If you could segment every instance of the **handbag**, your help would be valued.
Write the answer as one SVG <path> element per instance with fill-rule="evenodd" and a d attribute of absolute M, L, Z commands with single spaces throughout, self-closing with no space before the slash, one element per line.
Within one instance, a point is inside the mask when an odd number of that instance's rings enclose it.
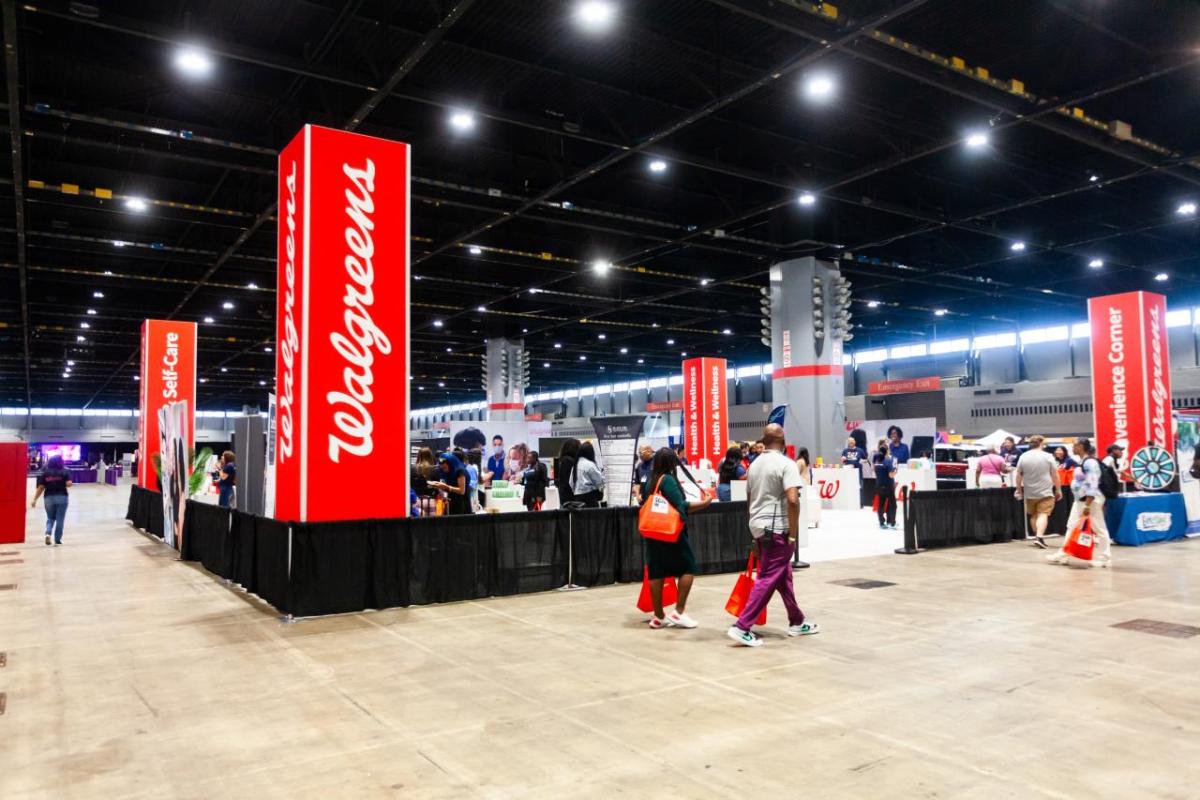
<path fill-rule="evenodd" d="M 642 506 L 638 515 L 638 530 L 644 538 L 671 543 L 677 542 L 684 526 L 681 515 L 660 491 L 663 475 L 656 485 L 653 493 Z"/>
<path fill-rule="evenodd" d="M 644 567 L 642 586 L 637 603 L 637 607 L 640 611 L 648 613 L 652 612 L 654 608 L 651 596 L 648 573 L 648 566 Z M 668 577 L 663 580 L 662 599 L 663 608 L 675 604 L 677 600 L 677 585 L 674 577 Z"/>
<path fill-rule="evenodd" d="M 1089 517 L 1084 517 L 1070 534 L 1062 549 L 1065 554 L 1084 561 L 1092 561 L 1094 553 L 1095 539 L 1092 529 L 1092 524 Z"/>
<path fill-rule="evenodd" d="M 749 557 L 746 570 L 739 574 L 725 608 L 727 612 L 736 617 L 740 617 L 754 587 L 757 564 L 753 551 Z M 759 625 L 765 625 L 767 620 L 767 612 L 765 607 L 754 624 Z"/>

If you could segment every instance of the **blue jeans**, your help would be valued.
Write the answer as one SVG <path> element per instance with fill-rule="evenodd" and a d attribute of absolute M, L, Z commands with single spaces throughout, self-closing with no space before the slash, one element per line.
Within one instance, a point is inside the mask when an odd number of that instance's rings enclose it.
<path fill-rule="evenodd" d="M 233 498 L 234 486 L 218 486 L 219 493 L 218 504 L 221 507 L 227 508 L 231 506 Z"/>
<path fill-rule="evenodd" d="M 56 543 L 61 543 L 68 504 L 68 495 L 44 495 L 44 505 L 47 518 L 45 529 L 45 535 L 50 536 L 53 530 Z"/>

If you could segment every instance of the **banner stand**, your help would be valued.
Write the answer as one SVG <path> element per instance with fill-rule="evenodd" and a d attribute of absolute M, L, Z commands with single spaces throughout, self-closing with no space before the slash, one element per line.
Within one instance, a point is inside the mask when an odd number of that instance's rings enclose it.
<path fill-rule="evenodd" d="M 587 587 L 573 584 L 573 525 L 574 513 L 568 513 L 568 574 L 567 583 L 555 590 L 561 592 L 585 590 Z"/>
<path fill-rule="evenodd" d="M 925 551 L 917 545 L 917 534 L 915 524 L 910 525 L 907 516 L 907 510 L 909 499 L 909 486 L 901 487 L 902 499 L 898 510 L 903 514 L 904 547 L 895 549 L 894 554 L 908 555 L 917 554 Z"/>

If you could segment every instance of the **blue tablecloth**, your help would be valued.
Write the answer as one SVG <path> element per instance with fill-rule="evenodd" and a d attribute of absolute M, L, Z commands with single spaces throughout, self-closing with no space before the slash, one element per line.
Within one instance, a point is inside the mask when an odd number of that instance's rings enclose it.
<path fill-rule="evenodd" d="M 1129 493 L 1106 502 L 1105 517 L 1112 540 L 1115 544 L 1137 546 L 1147 543 L 1185 538 L 1187 526 L 1187 513 L 1182 493 Z"/>

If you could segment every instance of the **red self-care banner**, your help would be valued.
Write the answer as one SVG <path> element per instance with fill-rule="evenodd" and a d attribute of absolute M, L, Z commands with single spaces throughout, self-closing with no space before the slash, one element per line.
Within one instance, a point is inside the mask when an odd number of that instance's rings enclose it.
<path fill-rule="evenodd" d="M 1088 303 L 1091 343 L 1092 381 L 1096 446 L 1102 453 L 1111 443 L 1126 447 L 1128 454 L 1152 443 L 1174 452 L 1171 416 L 1169 350 L 1166 320 L 1165 296 L 1144 292 L 1130 293 L 1091 298 Z"/>
<path fill-rule="evenodd" d="M 726 360 L 714 358 L 697 358 L 683 361 L 683 419 L 685 454 L 690 464 L 698 464 L 700 459 L 708 459 L 714 468 L 723 460 L 728 443 Z"/>
<path fill-rule="evenodd" d="M 393 466 L 406 460 L 408 451 L 409 211 L 410 152 L 407 144 L 309 125 L 279 155 L 276 395 L 276 517 L 287 520 L 310 521 L 403 517 L 408 513 L 408 472 Z M 376 484 L 372 490 L 347 492 L 370 475 Z"/>
<path fill-rule="evenodd" d="M 195 425 L 197 342 L 197 328 L 195 323 L 170 320 L 145 320 L 142 325 L 140 395 L 138 486 L 158 490 L 153 460 L 160 448 L 158 412 L 162 406 L 175 402 L 186 402 L 188 423 L 186 446 L 194 447 Z"/>

